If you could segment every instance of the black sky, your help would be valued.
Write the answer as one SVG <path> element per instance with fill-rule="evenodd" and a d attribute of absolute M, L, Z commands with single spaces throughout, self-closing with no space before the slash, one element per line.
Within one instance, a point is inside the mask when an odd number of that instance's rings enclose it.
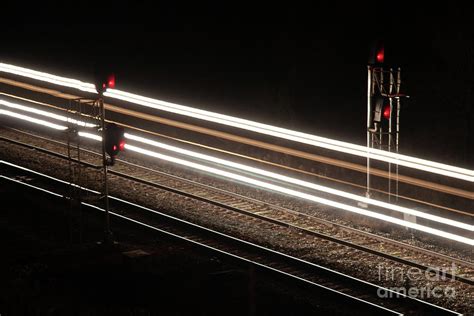
<path fill-rule="evenodd" d="M 404 83 L 401 88 L 412 98 L 404 105 L 401 120 L 402 152 L 462 165 L 472 165 L 472 138 L 468 139 L 470 124 L 472 133 L 474 32 L 471 7 L 453 2 L 418 8 L 396 2 L 375 2 L 346 4 L 339 2 L 319 1 L 316 5 L 301 7 L 288 5 L 242 5 L 217 4 L 144 6 L 140 3 L 132 6 L 121 5 L 120 15 L 115 6 L 103 19 L 106 24 L 19 24 L 4 24 L 1 32 L 3 43 L 0 58 L 4 61 L 91 81 L 96 64 L 107 65 L 117 74 L 117 87 L 168 100 L 305 130 L 314 133 L 360 143 L 365 140 L 366 66 L 370 43 L 375 39 L 385 40 L 387 61 L 392 65 L 402 67 Z M 65 19 L 90 22 L 98 20 L 89 16 L 84 19 Z M 143 24 L 125 23 L 138 18 Z"/>

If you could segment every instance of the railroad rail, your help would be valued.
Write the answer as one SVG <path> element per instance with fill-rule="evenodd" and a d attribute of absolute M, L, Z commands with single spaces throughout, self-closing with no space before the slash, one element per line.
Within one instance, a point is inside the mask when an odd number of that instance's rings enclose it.
<path fill-rule="evenodd" d="M 453 311 L 405 295 L 394 293 L 394 297 L 382 299 L 375 294 L 381 291 L 393 291 L 353 277 L 260 245 L 253 243 L 162 213 L 115 197 L 111 197 L 112 206 L 114 210 L 111 215 L 123 220 L 171 237 L 190 243 L 223 256 L 229 257 L 277 274 L 308 284 L 322 292 L 323 296 L 335 300 L 343 306 L 347 304 L 354 310 L 369 314 L 380 315 L 384 314 L 393 315 L 461 315 Z M 4 181 L 11 181 L 59 198 L 64 199 L 67 195 L 69 183 L 19 166 L 2 163 L 3 175 L 0 176 Z M 21 174 L 27 174 L 31 184 L 14 179 Z M 97 205 L 82 202 L 83 206 L 102 211 Z M 91 193 L 99 194 L 89 189 L 81 188 Z"/>
<path fill-rule="evenodd" d="M 143 166 L 121 159 L 117 159 L 114 168 L 109 170 L 110 174 L 148 185 L 220 207 L 228 212 L 234 212 L 285 227 L 309 236 L 313 236 L 396 262 L 423 270 L 446 275 L 447 277 L 469 285 L 474 285 L 474 263 L 462 259 L 449 256 L 430 250 L 411 245 L 361 230 L 276 205 L 222 189 Z M 62 158 L 68 158 L 64 153 L 68 144 L 31 134 L 26 134 L 30 137 L 34 137 L 41 142 L 41 147 L 16 141 L 4 137 L 0 138 L 16 144 Z M 90 167 L 99 168 L 100 166 L 92 164 L 102 154 L 86 149 L 81 149 L 84 153 L 82 157 L 82 163 Z M 441 270 L 436 267 L 446 267 L 452 264 L 456 264 L 456 274 Z"/>

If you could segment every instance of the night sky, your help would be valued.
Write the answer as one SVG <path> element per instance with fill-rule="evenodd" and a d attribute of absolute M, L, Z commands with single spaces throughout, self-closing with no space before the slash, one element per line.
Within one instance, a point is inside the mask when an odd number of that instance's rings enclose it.
<path fill-rule="evenodd" d="M 323 2 L 307 7 L 223 5 L 176 6 L 170 5 L 121 7 L 129 13 L 129 19 L 114 9 L 102 18 L 107 24 L 3 24 L 1 33 L 2 39 L 1 60 L 92 82 L 94 70 L 98 65 L 110 67 L 117 75 L 117 88 L 171 101 L 306 131 L 316 134 L 364 144 L 365 138 L 367 60 L 372 40 L 384 40 L 387 64 L 402 67 L 402 91 L 412 97 L 402 105 L 401 122 L 401 152 L 472 168 L 474 162 L 473 151 L 473 103 L 474 28 L 471 8 L 450 1 L 449 6 L 430 3 L 430 8 L 417 8 L 386 1 L 384 6 L 374 1 L 367 5 Z M 124 24 L 138 17 L 144 24 Z M 89 17 L 86 22 L 97 21 Z"/>

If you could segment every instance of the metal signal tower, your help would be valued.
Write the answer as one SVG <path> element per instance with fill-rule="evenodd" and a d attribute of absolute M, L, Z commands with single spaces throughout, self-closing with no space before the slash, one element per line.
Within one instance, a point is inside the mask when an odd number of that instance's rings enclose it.
<path fill-rule="evenodd" d="M 108 173 L 108 166 L 113 165 L 115 157 L 111 155 L 110 160 L 107 156 L 108 150 L 106 144 L 108 140 L 109 136 L 106 124 L 105 117 L 104 97 L 103 95 L 107 88 L 115 88 L 115 74 L 110 74 L 105 77 L 103 73 L 97 75 L 95 79 L 95 83 L 98 96 L 94 103 L 95 107 L 98 111 L 99 130 L 101 135 L 102 140 L 101 144 L 102 148 L 102 164 L 103 178 L 102 197 L 104 201 L 104 207 L 105 211 L 104 218 L 104 244 L 113 244 L 113 235 L 110 228 L 109 200 Z"/>
<path fill-rule="evenodd" d="M 401 69 L 399 66 L 395 71 L 392 67 L 387 70 L 383 67 L 385 56 L 384 47 L 379 44 L 374 46 L 369 61 L 368 68 L 367 103 L 367 189 L 366 194 L 369 198 L 371 194 L 370 173 L 371 166 L 370 155 L 373 148 L 399 153 L 400 135 L 400 123 L 401 97 L 409 97 L 400 93 L 401 83 Z M 392 195 L 392 164 L 388 162 L 388 200 L 391 201 Z M 395 197 L 398 201 L 398 184 L 399 166 L 395 164 Z"/>
<path fill-rule="evenodd" d="M 86 183 L 86 179 L 87 175 L 84 170 L 81 153 L 81 145 L 79 134 L 80 126 L 88 124 L 92 126 L 99 126 L 97 119 L 98 114 L 94 105 L 95 101 L 82 98 L 78 98 L 69 100 L 67 110 L 67 128 L 66 132 L 67 146 L 67 151 L 69 166 L 69 198 L 70 202 L 69 215 L 69 225 L 70 241 L 74 242 L 74 232 L 78 230 L 78 240 L 81 244 L 83 239 L 84 215 L 82 209 L 82 201 L 90 199 L 88 194 L 82 190 Z M 78 220 L 74 217 L 78 214 Z M 78 210 L 77 214 L 73 210 Z"/>
<path fill-rule="evenodd" d="M 85 194 L 82 189 L 84 185 L 83 168 L 81 162 L 80 147 L 79 126 L 86 124 L 91 124 L 101 136 L 102 140 L 107 139 L 107 130 L 105 118 L 105 111 L 103 97 L 103 90 L 98 89 L 98 98 L 94 100 L 84 99 L 83 98 L 70 100 L 68 111 L 68 130 L 67 137 L 69 165 L 70 183 L 71 215 L 73 208 L 79 208 L 81 219 L 81 240 L 82 238 L 82 219 L 81 202 L 84 198 Z M 101 167 L 102 171 L 99 200 L 103 201 L 105 213 L 104 216 L 104 243 L 108 244 L 113 242 L 110 226 L 108 187 L 108 166 L 112 164 L 114 157 L 108 158 L 106 152 L 106 141 L 101 141 L 102 160 Z"/>

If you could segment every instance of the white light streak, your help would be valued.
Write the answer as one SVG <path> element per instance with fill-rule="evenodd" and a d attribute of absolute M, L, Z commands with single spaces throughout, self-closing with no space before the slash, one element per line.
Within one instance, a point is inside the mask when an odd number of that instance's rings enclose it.
<path fill-rule="evenodd" d="M 102 137 L 98 135 L 90 133 L 84 132 L 78 132 L 78 134 L 79 136 L 91 139 L 98 141 L 102 141 Z"/>
<path fill-rule="evenodd" d="M 65 126 L 63 126 L 46 121 L 21 114 L 7 110 L 0 109 L 0 115 L 5 115 L 9 116 L 41 125 L 49 127 L 54 129 L 61 130 L 65 130 L 68 128 Z"/>
<path fill-rule="evenodd" d="M 90 128 L 91 127 L 96 127 L 96 125 L 92 124 L 66 117 L 67 116 L 60 115 L 31 107 L 26 106 L 0 99 L 0 104 L 5 106 L 8 107 L 18 109 L 27 112 L 33 113 L 39 115 L 48 117 L 65 122 L 67 122 L 81 126 Z"/>
<path fill-rule="evenodd" d="M 114 89 L 108 89 L 104 95 L 110 97 L 156 109 L 221 124 L 293 141 L 359 156 L 379 160 L 425 171 L 435 173 L 468 181 L 474 182 L 474 171 L 466 169 L 421 159 L 389 152 L 340 141 L 273 126 L 217 113 L 193 108 L 168 102 L 145 97 L 130 93 Z"/>
<path fill-rule="evenodd" d="M 145 149 L 128 144 L 124 147 L 128 150 L 137 152 L 146 155 L 181 165 L 210 173 L 260 187 L 292 196 L 344 210 L 358 214 L 378 219 L 395 224 L 421 231 L 441 237 L 472 245 L 474 245 L 474 240 L 469 238 L 436 229 L 422 225 L 410 222 L 374 212 L 319 197 L 258 180 L 253 179 L 211 167 L 206 166 L 189 161 L 165 155 Z"/>
<path fill-rule="evenodd" d="M 142 105 L 166 111 L 171 111 L 168 109 L 175 109 L 171 112 L 190 116 L 201 119 L 232 126 L 257 132 L 273 136 L 280 137 L 330 149 L 339 150 L 335 147 L 329 147 L 328 145 L 340 146 L 339 151 L 343 149 L 351 149 L 362 152 L 362 154 L 367 153 L 367 147 L 300 132 L 274 126 L 253 121 L 230 116 L 203 110 L 146 97 L 114 89 L 108 89 L 105 95 L 136 103 L 140 102 Z M 374 154 L 373 158 L 377 159 L 378 155 L 399 160 L 436 168 L 468 175 L 473 176 L 474 171 L 466 169 L 417 158 L 384 151 L 377 149 L 369 148 L 369 153 Z M 362 155 L 353 151 L 343 151 L 355 155 Z M 284 135 L 297 137 L 297 139 L 286 137 Z M 264 131 L 271 131 L 276 133 L 269 133 Z M 323 143 L 326 143 L 328 147 L 324 147 Z M 215 117 L 215 121 L 210 119 Z M 194 115 L 189 114 L 194 113 Z"/>
<path fill-rule="evenodd" d="M 50 74 L 21 67 L 15 66 L 10 64 L 0 63 L 0 71 L 10 73 L 16 75 L 27 77 L 33 79 L 47 82 L 76 89 L 83 91 L 92 93 L 97 94 L 94 84 L 87 83 L 74 79 L 67 78 Z"/>
<path fill-rule="evenodd" d="M 123 135 L 129 139 L 164 149 L 196 158 L 216 163 L 241 170 L 283 181 L 308 188 L 324 192 L 365 203 L 374 205 L 395 211 L 412 215 L 467 230 L 474 231 L 474 225 L 470 225 L 465 223 L 453 220 L 419 211 L 410 209 L 381 201 L 368 198 L 316 184 L 264 170 L 211 156 L 188 150 L 169 145 L 145 138 L 127 133 Z"/>
<path fill-rule="evenodd" d="M 318 136 L 239 118 L 203 110 L 154 99 L 118 90 L 114 89 L 107 89 L 104 95 L 109 97 L 126 101 L 161 110 L 217 123 L 285 139 L 354 155 L 383 161 L 459 179 L 467 181 L 474 182 L 474 170 L 470 170 L 413 157 L 397 154 Z M 0 63 L 0 71 L 2 71 L 30 78 L 77 89 L 95 94 L 96 92 L 93 84 L 85 83 L 78 80 L 70 79 L 3 63 Z"/>

